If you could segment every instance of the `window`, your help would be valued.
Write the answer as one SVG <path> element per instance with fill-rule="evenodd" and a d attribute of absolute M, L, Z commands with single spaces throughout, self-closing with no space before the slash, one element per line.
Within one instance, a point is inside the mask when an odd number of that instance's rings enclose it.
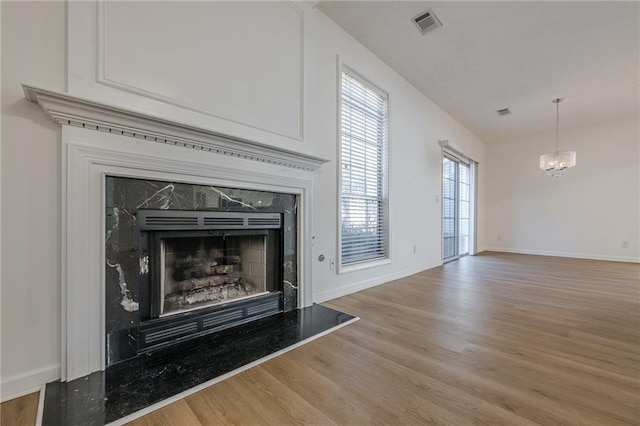
<path fill-rule="evenodd" d="M 341 77 L 340 120 L 340 266 L 347 266 L 370 261 L 388 258 L 388 207 L 387 184 L 388 100 L 387 95 L 348 69 L 343 69 Z"/>

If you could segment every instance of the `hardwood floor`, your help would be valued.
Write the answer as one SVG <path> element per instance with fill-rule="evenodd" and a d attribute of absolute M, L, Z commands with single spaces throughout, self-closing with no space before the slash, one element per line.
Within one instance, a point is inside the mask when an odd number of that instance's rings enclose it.
<path fill-rule="evenodd" d="M 595 425 L 640 424 L 640 265 L 634 264 L 484 252 L 481 256 L 469 257 L 403 279 L 331 301 L 326 305 L 359 316 L 362 320 L 130 423 L 134 425 L 286 424 L 384 424 L 507 425 L 558 424 Z M 34 424 L 23 415 L 27 402 L 17 400 L 2 404 L 2 424 Z M 34 414 L 37 397 L 28 397 Z"/>
<path fill-rule="evenodd" d="M 33 426 L 36 422 L 39 391 L 1 404 L 0 407 L 0 425 L 4 426 L 15 425 L 26 425 Z"/>

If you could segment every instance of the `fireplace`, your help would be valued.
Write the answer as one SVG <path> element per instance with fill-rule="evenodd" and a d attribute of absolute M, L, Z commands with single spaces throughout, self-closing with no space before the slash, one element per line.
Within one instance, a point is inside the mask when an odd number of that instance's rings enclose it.
<path fill-rule="evenodd" d="M 105 281 L 106 301 L 106 366 L 183 341 L 297 308 L 297 252 L 297 196 L 292 194 L 113 176 L 107 176 L 105 183 L 106 226 L 105 231 L 106 257 Z"/>
<path fill-rule="evenodd" d="M 312 250 L 311 221 L 313 172 L 329 160 L 311 154 L 300 144 L 275 143 L 271 136 L 261 142 L 253 131 L 229 136 L 224 134 L 226 126 L 216 131 L 200 124 L 201 120 L 175 120 L 46 89 L 23 85 L 26 99 L 39 105 L 52 120 L 61 125 L 62 177 L 62 212 L 61 277 L 62 289 L 61 376 L 63 381 L 73 380 L 137 355 L 140 344 L 140 283 L 148 266 L 139 255 L 139 239 L 136 216 L 139 209 L 273 212 L 282 214 L 282 312 L 312 305 Z"/>
<path fill-rule="evenodd" d="M 184 339 L 212 332 L 283 311 L 282 247 L 282 213 L 272 213 L 154 210 L 138 210 L 137 219 L 140 236 L 141 281 L 140 310 L 141 319 L 139 352 L 144 352 Z"/>

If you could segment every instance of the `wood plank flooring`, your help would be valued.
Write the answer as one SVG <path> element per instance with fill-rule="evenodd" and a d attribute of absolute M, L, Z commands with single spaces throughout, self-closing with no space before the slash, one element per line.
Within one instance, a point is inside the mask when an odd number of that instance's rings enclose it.
<path fill-rule="evenodd" d="M 640 265 L 623 263 L 497 253 L 483 253 L 329 302 L 328 306 L 359 316 L 361 320 L 259 366 L 134 421 L 132 425 L 189 425 L 250 424 L 271 425 L 304 424 L 329 425 L 333 424 L 548 425 L 640 425 Z M 37 394 L 2 404 L 2 425 L 33 424 L 37 401 Z"/>
<path fill-rule="evenodd" d="M 36 422 L 39 391 L 1 404 L 0 407 L 0 425 L 4 426 L 15 425 L 26 425 L 33 426 Z"/>

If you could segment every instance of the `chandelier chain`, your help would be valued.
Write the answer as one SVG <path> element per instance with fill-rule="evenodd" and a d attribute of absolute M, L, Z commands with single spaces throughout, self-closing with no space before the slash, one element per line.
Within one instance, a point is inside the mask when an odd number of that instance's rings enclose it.
<path fill-rule="evenodd" d="M 558 134 L 560 127 L 560 103 L 559 99 L 557 103 L 556 101 L 556 152 L 558 152 Z"/>
<path fill-rule="evenodd" d="M 559 138 L 559 103 L 563 101 L 565 99 L 561 98 L 557 98 L 552 101 L 552 102 L 556 104 L 556 148 L 555 152 L 558 152 L 559 142 L 558 144 Z"/>

